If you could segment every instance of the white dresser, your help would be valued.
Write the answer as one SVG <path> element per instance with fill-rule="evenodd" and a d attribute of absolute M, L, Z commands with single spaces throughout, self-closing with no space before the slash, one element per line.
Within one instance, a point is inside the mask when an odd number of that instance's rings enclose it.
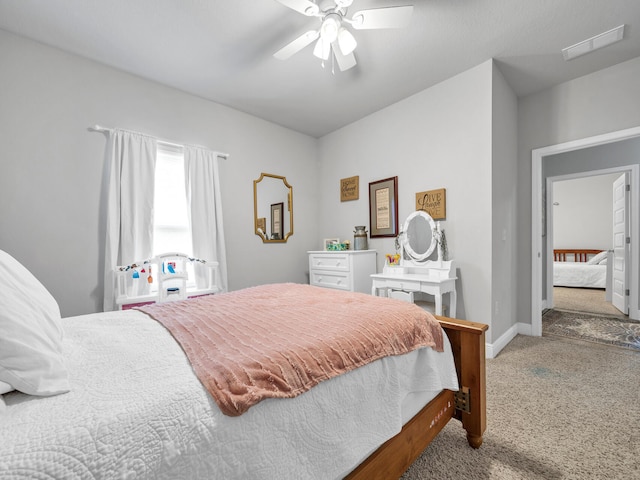
<path fill-rule="evenodd" d="M 371 275 L 376 273 L 376 250 L 347 250 L 345 251 L 309 251 L 309 276 L 311 285 L 348 291 L 371 293 L 372 283 Z"/>

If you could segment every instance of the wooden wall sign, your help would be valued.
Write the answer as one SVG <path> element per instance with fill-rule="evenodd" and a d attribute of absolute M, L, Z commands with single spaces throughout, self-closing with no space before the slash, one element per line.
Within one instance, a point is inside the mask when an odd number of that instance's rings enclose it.
<path fill-rule="evenodd" d="M 359 176 L 352 176 L 354 177 L 345 178 L 340 180 L 340 198 L 342 202 L 346 201 L 357 200 L 359 197 Z"/>
<path fill-rule="evenodd" d="M 424 210 L 435 220 L 442 220 L 446 218 L 446 189 L 440 189 L 416 193 L 416 210 Z"/>

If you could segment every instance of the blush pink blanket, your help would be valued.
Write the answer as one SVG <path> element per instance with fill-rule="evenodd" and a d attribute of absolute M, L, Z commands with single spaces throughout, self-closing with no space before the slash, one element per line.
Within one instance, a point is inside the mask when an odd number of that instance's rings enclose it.
<path fill-rule="evenodd" d="M 271 284 L 217 295 L 161 304 L 150 305 L 138 308 L 165 326 L 182 347 L 199 379 L 225 415 L 238 416 L 265 398 L 288 398 L 297 396 L 321 382 L 386 356 L 404 354 L 421 347 L 431 347 L 441 352 L 443 348 L 442 328 L 434 317 L 415 305 L 396 300 L 299 284 Z"/>

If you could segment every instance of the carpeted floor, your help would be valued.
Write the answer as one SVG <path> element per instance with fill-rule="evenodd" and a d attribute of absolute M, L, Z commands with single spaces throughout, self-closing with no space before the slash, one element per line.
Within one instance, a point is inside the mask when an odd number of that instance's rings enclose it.
<path fill-rule="evenodd" d="M 458 421 L 452 420 L 404 475 L 403 480 L 443 479 L 544 480 L 567 479 L 640 479 L 640 370 L 640 352 L 558 337 L 530 337 L 518 335 L 496 358 L 487 360 L 487 429 L 482 446 L 477 451 L 468 446 L 464 431 Z"/>
<path fill-rule="evenodd" d="M 619 316 L 624 317 L 624 315 L 609 302 L 605 302 L 605 289 L 576 288 L 560 287 L 553 287 L 553 305 L 555 309 L 577 311 Z"/>
<path fill-rule="evenodd" d="M 640 351 L 640 322 L 623 317 L 600 315 L 583 312 L 574 312 L 555 309 L 551 309 L 544 313 L 542 320 L 542 329 L 543 335 L 550 335 L 568 337 L 587 341 L 619 346 Z"/>

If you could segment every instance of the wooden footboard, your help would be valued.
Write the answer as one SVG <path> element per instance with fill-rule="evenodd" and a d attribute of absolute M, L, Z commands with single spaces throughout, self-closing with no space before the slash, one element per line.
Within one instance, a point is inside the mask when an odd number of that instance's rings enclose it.
<path fill-rule="evenodd" d="M 482 444 L 482 436 L 486 428 L 486 374 L 485 335 L 488 325 L 443 317 L 437 317 L 448 336 L 452 346 L 460 388 L 457 398 L 456 418 L 461 421 L 467 433 L 467 440 L 472 447 L 477 448 Z"/>
<path fill-rule="evenodd" d="M 486 428 L 485 336 L 488 325 L 468 321 L 436 316 L 448 336 L 452 346 L 461 392 L 454 393 L 445 389 L 404 426 L 400 433 L 390 439 L 345 478 L 350 480 L 397 479 L 403 474 L 452 417 L 460 420 L 467 433 L 467 439 L 470 446 L 477 449 L 482 443 L 482 436 Z"/>

